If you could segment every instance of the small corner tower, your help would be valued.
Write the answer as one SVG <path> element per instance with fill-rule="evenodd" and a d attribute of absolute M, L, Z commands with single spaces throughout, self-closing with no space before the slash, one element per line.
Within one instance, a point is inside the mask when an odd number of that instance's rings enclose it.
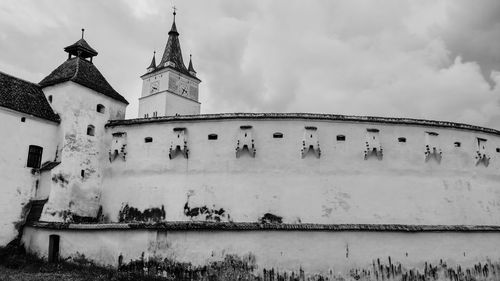
<path fill-rule="evenodd" d="M 168 40 L 159 64 L 157 66 L 154 52 L 152 62 L 147 69 L 147 73 L 141 76 L 143 80 L 142 93 L 139 99 L 139 117 L 143 118 L 174 115 L 191 115 L 200 114 L 200 104 L 198 100 L 198 86 L 201 80 L 196 77 L 191 55 L 188 69 L 184 64 L 175 19 L 176 13 L 174 9 L 172 26 L 168 34 Z"/>

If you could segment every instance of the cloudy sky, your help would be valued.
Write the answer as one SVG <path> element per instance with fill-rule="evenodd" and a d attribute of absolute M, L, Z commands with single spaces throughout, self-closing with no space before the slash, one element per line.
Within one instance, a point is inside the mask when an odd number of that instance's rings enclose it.
<path fill-rule="evenodd" d="M 241 0 L 179 0 L 174 3 L 170 0 L 110 0 L 104 1 L 2 0 L 0 4 L 0 70 L 37 83 L 67 58 L 62 48 L 79 40 L 81 27 L 86 29 L 86 39 L 99 53 L 94 62 L 113 87 L 130 101 L 127 117 L 136 117 L 141 84 L 140 75 L 144 74 L 154 50 L 162 54 L 172 20 L 172 4 L 178 8 L 177 25 L 185 62 L 193 53 L 194 65 L 201 80 L 200 95 L 203 113 L 230 112 L 308 112 L 438 119 L 500 128 L 500 0 L 383 0 L 325 0 L 311 1 L 279 0 L 273 1 Z"/>

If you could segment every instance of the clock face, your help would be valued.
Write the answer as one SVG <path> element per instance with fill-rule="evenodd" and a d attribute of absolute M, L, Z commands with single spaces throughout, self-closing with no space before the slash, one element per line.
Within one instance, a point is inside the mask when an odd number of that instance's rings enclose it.
<path fill-rule="evenodd" d="M 157 81 L 155 82 L 154 82 L 151 84 L 150 91 L 151 94 L 158 92 L 159 88 L 159 82 Z"/>
<path fill-rule="evenodd" d="M 178 83 L 178 88 L 177 86 L 178 93 L 179 95 L 186 96 L 188 95 L 188 88 L 187 83 L 181 80 L 179 80 Z"/>

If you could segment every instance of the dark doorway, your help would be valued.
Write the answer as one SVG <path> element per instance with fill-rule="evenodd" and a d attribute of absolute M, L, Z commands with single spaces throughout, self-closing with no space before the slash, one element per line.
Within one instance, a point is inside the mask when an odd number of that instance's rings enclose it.
<path fill-rule="evenodd" d="M 49 238 L 49 247 L 48 260 L 51 264 L 52 263 L 58 262 L 59 258 L 59 245 L 60 239 L 59 235 L 50 235 Z"/>

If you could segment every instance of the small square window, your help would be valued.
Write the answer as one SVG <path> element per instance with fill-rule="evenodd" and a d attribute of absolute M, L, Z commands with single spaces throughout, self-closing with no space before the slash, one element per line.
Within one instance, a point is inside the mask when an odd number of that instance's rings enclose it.
<path fill-rule="evenodd" d="M 345 135 L 337 135 L 336 138 L 337 141 L 345 141 L 346 139 Z"/>
<path fill-rule="evenodd" d="M 95 134 L 95 127 L 92 125 L 88 125 L 87 130 L 87 135 L 92 136 L 96 135 Z"/>
<path fill-rule="evenodd" d="M 40 168 L 41 164 L 43 149 L 42 147 L 34 145 L 30 145 L 29 148 L 27 163 L 27 167 L 36 168 Z"/>
<path fill-rule="evenodd" d="M 144 139 L 145 143 L 149 143 L 153 142 L 153 138 L 151 137 L 147 137 Z"/>
<path fill-rule="evenodd" d="M 461 147 L 461 143 L 459 142 L 454 142 L 454 147 Z"/>
<path fill-rule="evenodd" d="M 402 143 L 406 143 L 406 138 L 404 137 L 399 137 L 398 140 L 398 142 Z"/>
<path fill-rule="evenodd" d="M 279 132 L 276 132 L 273 134 L 273 138 L 283 138 L 283 133 Z"/>
<path fill-rule="evenodd" d="M 217 140 L 218 139 L 218 135 L 216 134 L 209 134 L 208 136 L 208 140 Z"/>

